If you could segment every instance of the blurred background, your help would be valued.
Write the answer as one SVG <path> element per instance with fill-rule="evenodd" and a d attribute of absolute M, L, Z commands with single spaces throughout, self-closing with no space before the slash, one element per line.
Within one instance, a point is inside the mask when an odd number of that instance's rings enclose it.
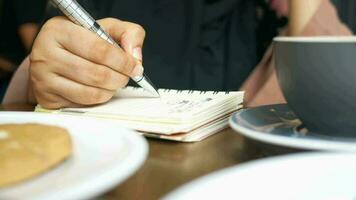
<path fill-rule="evenodd" d="M 21 62 L 29 54 L 33 42 L 37 34 L 46 9 L 47 0 L 0 0 L 0 25 L 1 29 L 0 34 L 0 99 L 1 101 L 11 77 Z"/>
<path fill-rule="evenodd" d="M 47 0 L 0 0 L 0 25 L 1 29 L 0 34 L 0 100 L 2 99 L 12 75 L 22 61 L 31 50 L 32 44 L 40 27 L 44 20 L 45 12 L 47 7 Z M 266 49 L 270 44 L 272 39 L 278 32 L 282 28 L 287 24 L 288 20 L 285 16 L 282 16 L 271 9 L 265 0 L 260 0 L 256 13 L 259 17 L 260 21 L 257 30 L 258 46 L 257 48 L 259 57 L 261 57 Z M 338 10 L 340 16 L 344 23 L 348 25 L 355 33 L 356 29 L 356 0 L 332 0 Z"/>

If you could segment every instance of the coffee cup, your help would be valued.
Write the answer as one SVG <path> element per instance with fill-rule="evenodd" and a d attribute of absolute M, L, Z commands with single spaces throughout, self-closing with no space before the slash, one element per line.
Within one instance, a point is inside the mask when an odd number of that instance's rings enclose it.
<path fill-rule="evenodd" d="M 274 40 L 274 56 L 277 75 L 280 86 L 287 102 L 289 106 L 300 119 L 307 129 L 312 132 L 332 136 L 356 137 L 356 37 L 349 37 L 276 37 Z"/>

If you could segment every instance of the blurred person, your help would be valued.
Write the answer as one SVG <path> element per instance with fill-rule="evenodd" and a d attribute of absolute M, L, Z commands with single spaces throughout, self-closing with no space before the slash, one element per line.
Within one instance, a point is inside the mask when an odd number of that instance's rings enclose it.
<path fill-rule="evenodd" d="M 4 103 L 25 102 L 34 104 L 38 103 L 47 108 L 55 108 L 99 104 L 108 101 L 117 91 L 128 83 L 130 77 L 141 74 L 145 65 L 145 71 L 156 85 L 165 88 L 211 90 L 236 90 L 240 88 L 246 91 L 246 105 L 256 105 L 283 102 L 284 100 L 276 81 L 270 50 L 268 50 L 261 62 L 258 54 L 259 48 L 265 50 L 260 44 L 257 31 L 266 31 L 259 28 L 267 9 L 259 10 L 259 5 L 267 2 L 263 0 L 197 0 L 145 1 L 141 0 L 129 1 L 119 1 L 109 0 L 105 1 L 84 0 L 80 2 L 95 18 L 105 18 L 97 22 L 123 47 L 117 48 L 100 39 L 94 34 L 63 17 L 52 18 L 44 25 L 36 40 L 30 56 L 22 64 L 10 86 Z M 297 35 L 350 34 L 339 20 L 337 14 L 329 0 L 271 0 L 269 6 L 276 10 L 278 16 L 288 15 L 289 23 L 287 35 Z M 269 43 L 274 35 L 270 35 Z"/>
<path fill-rule="evenodd" d="M 46 4 L 46 0 L 1 0 L 0 23 L 1 28 L 0 35 L 0 99 L 1 99 L 8 82 L 11 76 L 18 66 L 28 54 L 31 50 L 32 44 L 39 30 L 39 24 L 44 14 Z"/>
<path fill-rule="evenodd" d="M 288 28 L 282 29 L 279 34 L 285 36 L 351 36 L 352 32 L 349 27 L 345 25 L 339 16 L 339 14 L 332 1 L 328 0 L 288 0 L 289 6 L 282 5 L 286 3 L 284 0 L 277 0 L 275 1 L 281 5 L 272 6 L 276 9 L 280 9 L 279 12 L 283 15 L 288 14 Z M 246 91 L 245 101 L 247 106 L 253 107 L 263 105 L 283 103 L 286 102 L 280 89 L 275 71 L 272 48 L 270 47 L 266 52 L 262 59 L 244 83 L 241 89 Z"/>

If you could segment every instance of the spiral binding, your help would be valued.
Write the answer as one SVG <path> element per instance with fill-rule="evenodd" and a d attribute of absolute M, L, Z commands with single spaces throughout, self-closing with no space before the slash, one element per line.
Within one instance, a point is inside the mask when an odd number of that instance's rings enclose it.
<path fill-rule="evenodd" d="M 215 95 L 225 93 L 223 94 L 228 94 L 231 92 L 229 91 L 210 91 L 192 90 L 184 90 L 166 89 L 158 89 L 159 93 L 168 93 L 173 94 L 171 93 L 182 94 L 198 94 L 200 95 L 211 94 Z M 123 89 L 141 90 L 145 90 L 144 89 L 140 87 L 136 87 L 128 86 L 127 87 Z"/>

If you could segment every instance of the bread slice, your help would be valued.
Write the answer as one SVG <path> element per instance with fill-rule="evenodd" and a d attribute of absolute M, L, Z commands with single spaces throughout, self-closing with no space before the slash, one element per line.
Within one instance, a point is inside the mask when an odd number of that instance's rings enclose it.
<path fill-rule="evenodd" d="M 63 128 L 53 126 L 37 124 L 7 124 L 5 125 L 0 125 L 0 188 L 24 181 L 41 174 L 59 164 L 70 156 L 72 152 L 72 145 L 69 133 Z"/>

